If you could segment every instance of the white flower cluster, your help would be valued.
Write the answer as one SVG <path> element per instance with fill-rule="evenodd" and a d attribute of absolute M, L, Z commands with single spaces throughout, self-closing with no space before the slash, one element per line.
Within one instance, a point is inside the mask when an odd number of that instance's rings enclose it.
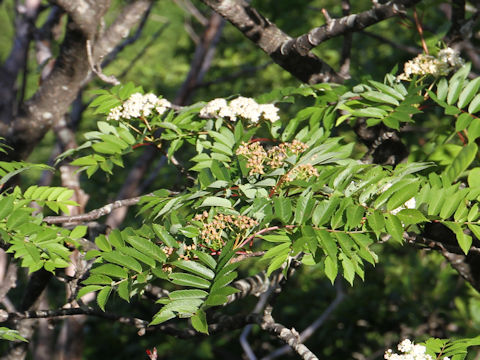
<path fill-rule="evenodd" d="M 172 105 L 167 99 L 160 99 L 155 95 L 150 93 L 143 95 L 140 93 L 134 93 L 121 105 L 111 109 L 107 117 L 107 120 L 115 120 L 137 118 L 144 116 L 146 117 L 151 115 L 155 110 L 160 116 L 167 111 Z"/>
<path fill-rule="evenodd" d="M 403 354 L 396 354 L 390 349 L 385 352 L 384 358 L 388 360 L 434 360 L 431 355 L 426 354 L 426 347 L 421 345 L 416 345 L 408 339 L 404 339 L 398 346 L 398 350 Z M 447 357 L 443 357 L 443 360 L 451 360 Z"/>
<path fill-rule="evenodd" d="M 451 48 L 446 48 L 439 51 L 437 57 L 431 56 L 432 55 L 421 54 L 404 64 L 404 72 L 396 78 L 399 80 L 410 80 L 413 75 L 431 75 L 435 77 L 448 75 L 450 71 L 458 68 L 464 65 L 464 60 L 462 59 L 457 51 Z"/>
<path fill-rule="evenodd" d="M 279 109 L 273 104 L 259 104 L 251 98 L 242 97 L 238 97 L 228 104 L 226 100 L 222 98 L 218 98 L 211 101 L 205 106 L 202 108 L 199 115 L 203 118 L 211 118 L 216 117 L 229 118 L 230 121 L 235 121 L 239 118 L 242 118 L 252 123 L 257 123 L 261 118 L 273 122 L 279 119 L 278 112 Z"/>

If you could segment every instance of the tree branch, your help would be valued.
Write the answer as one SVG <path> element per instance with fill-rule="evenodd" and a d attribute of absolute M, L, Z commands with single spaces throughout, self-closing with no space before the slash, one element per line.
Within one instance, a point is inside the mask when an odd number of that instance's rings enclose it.
<path fill-rule="evenodd" d="M 371 9 L 358 14 L 353 14 L 337 19 L 328 19 L 325 25 L 312 29 L 307 33 L 285 43 L 282 48 L 282 52 L 288 53 L 296 49 L 302 54 L 306 54 L 315 47 L 325 41 L 337 36 L 362 30 L 385 19 L 405 13 L 406 8 L 412 6 L 422 0 L 398 0 L 396 1 L 390 1 L 385 4 L 372 7 Z"/>
<path fill-rule="evenodd" d="M 112 203 L 106 205 L 100 208 L 96 209 L 84 214 L 75 215 L 71 216 L 49 216 L 44 218 L 43 222 L 50 224 L 64 224 L 66 225 L 77 222 L 83 222 L 92 221 L 109 214 L 115 209 L 122 207 L 136 205 L 140 200 L 141 196 L 122 200 L 118 200 Z"/>
<path fill-rule="evenodd" d="M 299 333 L 293 328 L 291 329 L 286 328 L 284 325 L 275 322 L 272 316 L 272 310 L 273 310 L 271 306 L 267 306 L 265 310 L 260 324 L 262 329 L 270 333 L 280 339 L 286 343 L 299 355 L 306 360 L 318 360 L 318 358 L 301 342 Z"/>
<path fill-rule="evenodd" d="M 236 27 L 249 39 L 267 54 L 279 65 L 303 82 L 307 83 L 330 82 L 340 82 L 343 80 L 331 67 L 318 57 L 308 51 L 304 52 L 294 47 L 286 48 L 284 45 L 294 40 L 280 29 L 273 23 L 262 15 L 245 0 L 201 0 L 208 6 L 230 22 Z"/>

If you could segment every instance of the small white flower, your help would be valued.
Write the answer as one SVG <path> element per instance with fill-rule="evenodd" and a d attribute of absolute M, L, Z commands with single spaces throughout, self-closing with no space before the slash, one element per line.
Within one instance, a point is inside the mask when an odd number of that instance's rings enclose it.
<path fill-rule="evenodd" d="M 207 103 L 200 111 L 199 116 L 202 118 L 209 118 L 220 117 L 228 119 L 233 122 L 239 118 L 243 118 L 251 123 L 257 123 L 261 118 L 273 122 L 279 119 L 278 112 L 278 108 L 271 104 L 259 104 L 251 98 L 242 97 L 238 97 L 228 104 L 226 100 L 221 98 L 215 99 Z"/>
<path fill-rule="evenodd" d="M 134 93 L 121 105 L 110 110 L 107 120 L 115 120 L 137 118 L 144 116 L 147 117 L 153 114 L 154 110 L 161 116 L 167 109 L 171 108 L 171 103 L 164 99 L 160 99 L 155 95 L 151 93 L 143 95 L 140 93 Z"/>
<path fill-rule="evenodd" d="M 422 76 L 427 75 L 431 75 L 435 77 L 448 75 L 452 71 L 464 65 L 464 60 L 462 59 L 457 51 L 451 48 L 446 48 L 439 51 L 437 57 L 425 54 L 421 54 L 404 64 L 404 72 L 396 78 L 399 80 L 410 80 L 412 75 L 418 75 Z"/>

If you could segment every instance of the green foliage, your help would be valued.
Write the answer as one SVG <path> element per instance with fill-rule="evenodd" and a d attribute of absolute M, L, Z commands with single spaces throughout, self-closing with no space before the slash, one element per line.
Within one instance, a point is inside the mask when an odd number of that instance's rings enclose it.
<path fill-rule="evenodd" d="M 25 338 L 21 336 L 17 330 L 13 330 L 5 327 L 0 327 L 0 339 L 11 341 L 19 341 L 28 342 Z"/>
<path fill-rule="evenodd" d="M 94 264 L 76 298 L 97 291 L 97 305 L 104 311 L 114 293 L 126 301 L 142 294 L 147 284 L 158 281 L 173 291 L 156 302 L 161 306 L 152 318 L 151 326 L 175 318 L 191 318 L 192 325 L 198 332 L 209 333 L 205 313 L 209 308 L 225 304 L 237 290 L 229 285 L 237 278 L 238 257 L 255 249 L 264 253 L 260 263 L 269 275 L 276 270 L 285 271 L 294 257 L 303 256 L 306 264 L 318 266 L 332 283 L 340 275 L 353 286 L 356 276 L 364 280 L 366 263 L 375 266 L 379 260 L 374 244 L 387 237 L 402 245 L 405 232 L 420 234 L 427 223 L 442 223 L 454 234 L 462 251 L 467 255 L 474 239 L 480 235 L 480 194 L 478 178 L 475 111 L 480 81 L 465 79 L 469 69 L 466 65 L 449 79 L 438 79 L 428 88 L 427 78 L 406 86 L 388 74 L 384 83 L 372 81 L 352 87 L 325 84 L 275 90 L 257 99 L 262 102 L 292 103 L 308 98 L 314 104 L 300 110 L 291 118 L 266 120 L 259 115 L 207 116 L 201 113 L 205 104 L 124 118 L 114 119 L 113 112 L 141 90 L 130 84 L 99 91 L 99 97 L 91 103 L 97 114 L 107 115 L 108 120 L 97 122 L 98 131 L 86 133 L 87 142 L 76 150 L 65 153 L 61 158 L 77 156 L 71 163 L 91 175 L 99 169 L 110 175 L 114 174 L 114 165 L 122 166 L 124 158 L 140 146 L 156 146 L 175 164 L 177 153 L 191 154 L 188 164 L 192 180 L 188 187 L 179 192 L 161 189 L 141 198 L 138 214 L 144 217 L 142 226 L 112 231 L 108 236 L 101 234 L 95 238 L 96 249 L 86 252 L 85 258 Z M 360 118 L 367 118 L 367 125 L 383 124 L 395 130 L 414 121 L 430 99 L 456 121 L 456 131 L 465 131 L 464 143 L 457 148 L 449 162 L 411 162 L 393 167 L 359 162 L 353 153 L 354 147 L 342 137 L 332 135 Z M 51 271 L 68 266 L 71 248 L 81 248 L 76 240 L 85 235 L 86 227 L 78 227 L 72 231 L 45 225 L 29 204 L 33 201 L 56 212 L 67 212 L 72 192 L 64 188 L 32 186 L 23 192 L 18 188 L 0 197 L 0 233 L 9 250 L 30 272 L 42 268 Z M 22 163 L 6 168 L 5 177 L 33 166 Z M 469 343 L 451 342 L 442 344 L 449 353 Z"/>
<path fill-rule="evenodd" d="M 431 355 L 437 359 L 442 359 L 446 357 L 453 360 L 462 360 L 466 358 L 467 354 L 467 349 L 472 346 L 476 346 L 480 345 L 480 337 L 474 337 L 476 338 L 466 339 L 454 340 L 431 338 L 426 341 L 423 345 L 427 347 L 427 354 Z"/>

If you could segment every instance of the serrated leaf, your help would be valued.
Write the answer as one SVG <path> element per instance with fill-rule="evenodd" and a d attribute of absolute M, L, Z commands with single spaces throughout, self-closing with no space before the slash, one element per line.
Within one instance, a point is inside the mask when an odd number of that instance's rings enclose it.
<path fill-rule="evenodd" d="M 100 290 L 97 295 L 97 303 L 102 310 L 103 311 L 105 311 L 105 305 L 110 295 L 112 288 L 109 286 L 107 286 Z"/>
<path fill-rule="evenodd" d="M 473 99 L 470 104 L 468 108 L 468 113 L 473 114 L 477 113 L 480 109 L 480 94 L 477 94 Z"/>
<path fill-rule="evenodd" d="M 156 264 L 155 260 L 151 257 L 133 248 L 129 247 L 119 247 L 118 250 L 124 254 L 134 258 L 142 262 L 152 268 L 156 266 Z"/>
<path fill-rule="evenodd" d="M 277 197 L 273 199 L 274 205 L 274 210 L 275 216 L 284 224 L 288 224 L 292 216 L 292 206 L 291 199 L 282 197 Z"/>
<path fill-rule="evenodd" d="M 173 273 L 169 275 L 169 277 L 172 283 L 179 285 L 194 287 L 200 288 L 204 288 L 206 289 L 210 287 L 210 282 L 207 280 L 198 276 L 184 273 Z"/>
<path fill-rule="evenodd" d="M 463 171 L 465 171 L 475 158 L 478 151 L 478 146 L 472 142 L 463 148 L 450 165 L 446 168 L 444 172 L 447 182 L 452 183 L 461 175 Z"/>
<path fill-rule="evenodd" d="M 12 211 L 14 207 L 13 205 L 14 203 L 14 197 L 10 195 L 11 196 L 7 196 L 0 200 L 0 220 L 2 220 L 8 216 Z"/>
<path fill-rule="evenodd" d="M 117 288 L 117 292 L 119 296 L 123 299 L 128 302 L 130 301 L 130 294 L 128 281 L 121 281 Z"/>
<path fill-rule="evenodd" d="M 172 300 L 176 300 L 187 299 L 196 298 L 201 299 L 205 298 L 209 295 L 206 291 L 195 289 L 190 289 L 186 290 L 177 290 L 169 293 L 168 297 Z"/>
<path fill-rule="evenodd" d="M 210 255 L 197 250 L 193 250 L 192 252 L 198 257 L 200 261 L 201 261 L 212 269 L 215 269 L 217 264 L 214 258 Z"/>
<path fill-rule="evenodd" d="M 354 279 L 355 275 L 355 268 L 352 262 L 348 257 L 343 254 L 341 254 L 341 259 L 343 271 L 344 278 L 353 286 Z"/>
<path fill-rule="evenodd" d="M 196 314 L 191 318 L 191 322 L 194 329 L 200 332 L 208 335 L 208 325 L 206 319 L 206 315 L 204 311 L 202 310 L 198 310 Z"/>
<path fill-rule="evenodd" d="M 205 198 L 199 207 L 216 206 L 230 208 L 232 207 L 231 202 L 227 199 L 219 197 L 214 196 L 210 196 L 210 197 Z"/>
<path fill-rule="evenodd" d="M 377 91 L 369 91 L 359 94 L 366 99 L 371 101 L 383 103 L 386 103 L 398 106 L 399 104 L 398 100 L 394 98 L 394 97 L 384 93 Z"/>
<path fill-rule="evenodd" d="M 86 235 L 88 228 L 87 226 L 79 225 L 80 226 L 76 226 L 72 232 L 70 233 L 70 237 L 73 239 L 83 238 Z"/>
<path fill-rule="evenodd" d="M 469 82 L 462 91 L 459 97 L 459 99 L 457 105 L 459 108 L 463 108 L 470 103 L 470 102 L 477 93 L 480 86 L 480 77 L 477 77 L 477 78 Z"/>
<path fill-rule="evenodd" d="M 152 228 L 158 237 L 169 247 L 174 248 L 178 248 L 179 246 L 177 242 L 175 240 L 168 232 L 163 226 L 156 224 L 152 224 Z"/>
<path fill-rule="evenodd" d="M 89 286 L 82 287 L 79 291 L 76 298 L 79 299 L 83 296 L 87 294 L 98 290 L 103 288 L 105 286 L 99 285 L 87 285 Z"/>
<path fill-rule="evenodd" d="M 367 217 L 367 221 L 371 229 L 378 235 L 383 229 L 385 225 L 385 220 L 383 215 L 380 211 L 376 210 L 373 213 L 368 216 Z"/>
<path fill-rule="evenodd" d="M 127 279 L 128 275 L 127 271 L 123 268 L 117 265 L 111 264 L 103 264 L 91 270 L 91 273 L 96 274 L 104 274 L 108 276 L 111 276 L 123 279 Z"/>
<path fill-rule="evenodd" d="M 312 194 L 310 193 L 306 196 L 302 196 L 297 200 L 297 204 L 296 206 L 294 219 L 295 223 L 299 224 L 303 224 L 307 222 L 310 217 L 311 217 L 313 208 L 315 204 L 315 200 L 313 199 L 312 198 Z"/>
<path fill-rule="evenodd" d="M 151 240 L 144 238 L 140 236 L 127 236 L 126 241 L 134 248 L 144 254 L 151 257 L 157 261 L 162 263 L 166 261 L 166 256 L 162 249 L 151 241 Z M 178 247 L 178 245 L 169 234 L 166 233 L 166 230 L 162 229 L 163 231 L 156 234 L 162 233 L 163 235 L 162 237 L 158 236 L 163 240 L 166 239 L 168 235 L 172 239 L 174 244 Z M 164 241 L 168 247 L 174 247 L 169 245 L 173 242 L 169 240 L 168 242 Z M 155 230 L 155 223 L 153 227 Z"/>
<path fill-rule="evenodd" d="M 457 241 L 460 247 L 465 254 L 468 254 L 468 252 L 472 244 L 472 237 L 464 233 L 462 228 L 461 225 L 453 222 L 443 221 L 445 222 L 441 222 L 448 227 L 448 228 L 454 232 L 457 239 Z"/>
<path fill-rule="evenodd" d="M 109 252 L 112 251 L 112 248 L 110 243 L 106 237 L 105 235 L 101 234 L 95 239 L 95 243 L 99 249 L 105 252 Z"/>
<path fill-rule="evenodd" d="M 113 252 L 109 252 L 102 254 L 102 258 L 107 261 L 113 263 L 120 265 L 139 273 L 142 272 L 142 267 L 140 263 L 132 257 L 121 253 L 122 252 L 116 251 L 111 251 Z"/>
<path fill-rule="evenodd" d="M 210 269 L 199 263 L 194 261 L 179 260 L 174 262 L 171 264 L 183 270 L 185 270 L 190 272 L 196 275 L 199 275 L 207 279 L 212 279 L 215 277 L 215 273 Z"/>
<path fill-rule="evenodd" d="M 415 224 L 423 222 L 427 222 L 429 221 L 419 210 L 415 209 L 402 209 L 397 215 L 400 220 L 406 225 Z"/>
<path fill-rule="evenodd" d="M 109 277 L 104 275 L 98 274 L 94 275 L 90 275 L 86 280 L 82 281 L 83 284 L 88 285 L 109 285 L 114 281 Z"/>
<path fill-rule="evenodd" d="M 396 216 L 392 214 L 386 214 L 385 224 L 386 226 L 387 233 L 391 235 L 392 239 L 393 239 L 401 244 L 403 244 L 403 227 L 401 222 L 399 218 Z"/>
<path fill-rule="evenodd" d="M 333 258 L 329 256 L 328 255 L 325 259 L 325 273 L 327 277 L 331 282 L 333 284 L 337 276 L 338 272 L 338 266 L 336 258 Z"/>

